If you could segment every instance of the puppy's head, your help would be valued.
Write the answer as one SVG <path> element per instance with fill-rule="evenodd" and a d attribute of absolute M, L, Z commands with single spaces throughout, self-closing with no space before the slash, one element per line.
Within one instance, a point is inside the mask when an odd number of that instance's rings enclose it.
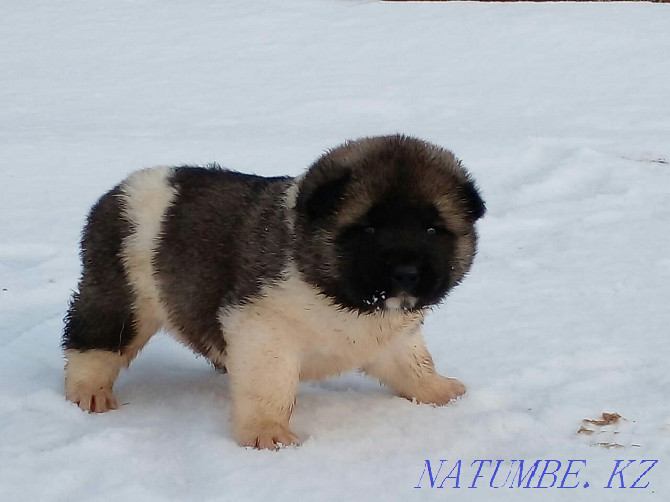
<path fill-rule="evenodd" d="M 453 287 L 461 281 L 471 266 L 476 249 L 475 222 L 485 213 L 485 206 L 471 178 L 452 153 L 429 143 L 405 136 L 385 136 L 352 141 L 327 152 L 312 165 L 300 182 L 295 207 L 295 261 L 303 277 L 342 307 L 365 313 L 389 310 L 417 310 L 439 303 Z"/>

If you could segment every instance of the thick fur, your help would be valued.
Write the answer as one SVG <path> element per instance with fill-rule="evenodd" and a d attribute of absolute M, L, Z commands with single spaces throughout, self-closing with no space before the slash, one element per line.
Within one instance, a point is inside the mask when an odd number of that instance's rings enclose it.
<path fill-rule="evenodd" d="M 66 318 L 63 343 L 66 359 L 66 396 L 85 410 L 99 412 L 117 407 L 111 390 L 119 370 L 133 359 L 154 333 L 163 327 L 222 370 L 230 372 L 233 432 L 240 445 L 274 449 L 282 444 L 299 444 L 299 438 L 288 428 L 298 382 L 359 369 L 375 377 L 408 399 L 442 405 L 466 391 L 461 382 L 438 375 L 419 331 L 426 311 L 441 301 L 469 270 L 476 250 L 475 221 L 484 214 L 485 206 L 471 178 L 451 153 L 432 144 L 404 136 L 386 136 L 349 142 L 322 155 L 301 178 L 266 178 L 210 167 L 151 168 L 136 172 L 101 198 L 91 211 L 82 238 L 83 273 Z"/>

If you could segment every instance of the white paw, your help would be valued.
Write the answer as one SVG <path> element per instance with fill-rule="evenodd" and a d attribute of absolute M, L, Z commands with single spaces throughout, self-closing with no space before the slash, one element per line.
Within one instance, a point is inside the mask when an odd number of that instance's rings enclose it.
<path fill-rule="evenodd" d="M 461 396 L 466 392 L 466 388 L 464 384 L 455 378 L 447 378 L 436 374 L 433 378 L 423 383 L 413 396 L 405 396 L 411 399 L 416 400 L 418 403 L 433 404 L 440 406 L 445 405 Z"/>
<path fill-rule="evenodd" d="M 247 446 L 259 449 L 275 450 L 285 446 L 299 446 L 301 442 L 298 436 L 291 431 L 288 427 L 278 423 L 266 422 L 266 423 L 244 428 L 236 434 L 238 443 L 242 446 Z"/>
<path fill-rule="evenodd" d="M 113 394 L 111 388 L 107 388 L 103 387 L 95 388 L 80 385 L 68 391 L 66 395 L 68 400 L 78 405 L 83 410 L 92 413 L 101 413 L 118 408 L 116 399 Z"/>

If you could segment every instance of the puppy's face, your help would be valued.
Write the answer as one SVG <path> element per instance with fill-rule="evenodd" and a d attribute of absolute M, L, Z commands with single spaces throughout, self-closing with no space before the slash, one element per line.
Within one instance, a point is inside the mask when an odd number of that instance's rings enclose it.
<path fill-rule="evenodd" d="M 401 199 L 394 197 L 376 204 L 356 221 L 339 231 L 335 239 L 338 257 L 338 275 L 341 281 L 341 289 L 348 304 L 355 305 L 360 310 L 385 308 L 390 309 L 414 309 L 434 304 L 444 297 L 454 279 L 451 266 L 454 256 L 456 236 L 447 226 L 435 207 L 428 203 L 417 205 L 403 204 Z"/>
<path fill-rule="evenodd" d="M 470 268 L 476 249 L 475 221 L 484 214 L 484 204 L 469 176 L 452 154 L 433 145 L 400 135 L 360 140 L 346 144 L 326 154 L 313 165 L 302 181 L 296 205 L 296 261 L 304 277 L 341 306 L 363 313 L 391 310 L 417 310 L 439 303 L 454 286 L 459 283 Z"/>

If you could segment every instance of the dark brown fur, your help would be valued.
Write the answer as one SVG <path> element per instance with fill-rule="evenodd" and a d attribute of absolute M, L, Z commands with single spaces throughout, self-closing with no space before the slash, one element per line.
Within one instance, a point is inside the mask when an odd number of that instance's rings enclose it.
<path fill-rule="evenodd" d="M 80 253 L 83 269 L 78 291 L 73 294 L 65 321 L 63 348 L 80 350 L 101 349 L 112 351 L 121 351 L 134 337 L 132 306 L 134 299 L 127 280 L 121 258 L 121 244 L 131 231 L 130 224 L 121 217 L 120 189 L 119 185 L 102 197 L 91 210 L 82 236 Z"/>
<path fill-rule="evenodd" d="M 160 287 L 171 322 L 198 353 L 206 354 L 213 348 L 223 350 L 225 346 L 217 316 L 220 307 L 231 309 L 251 301 L 261 292 L 261 288 L 279 279 L 290 252 L 290 233 L 286 226 L 286 210 L 283 204 L 283 194 L 292 179 L 284 177 L 267 178 L 218 169 L 182 167 L 176 170 L 170 182 L 179 194 L 176 202 L 169 208 L 165 218 L 164 228 L 155 259 L 155 265 Z"/>

